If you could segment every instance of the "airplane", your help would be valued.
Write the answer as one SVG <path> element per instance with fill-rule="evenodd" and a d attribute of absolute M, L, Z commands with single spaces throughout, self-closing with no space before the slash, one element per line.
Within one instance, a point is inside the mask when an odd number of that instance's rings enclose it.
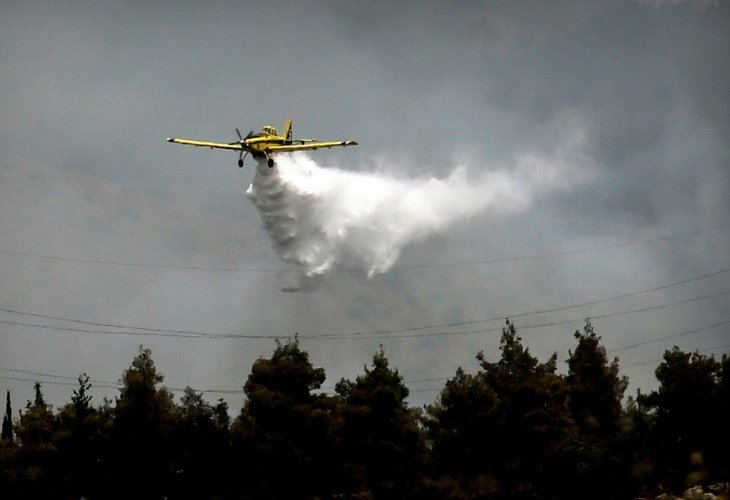
<path fill-rule="evenodd" d="M 203 147 L 208 147 L 212 149 L 222 149 L 239 151 L 238 167 L 243 167 L 245 157 L 250 153 L 255 158 L 266 158 L 268 167 L 272 169 L 275 160 L 269 156 L 274 153 L 313 150 L 323 148 L 342 147 L 358 145 L 355 140 L 333 141 L 320 141 L 316 139 L 292 139 L 292 119 L 286 119 L 283 135 L 279 135 L 277 129 L 270 125 L 265 125 L 258 134 L 252 130 L 244 138 L 236 127 L 235 129 L 240 141 L 225 143 L 177 138 L 167 138 L 167 142 Z"/>

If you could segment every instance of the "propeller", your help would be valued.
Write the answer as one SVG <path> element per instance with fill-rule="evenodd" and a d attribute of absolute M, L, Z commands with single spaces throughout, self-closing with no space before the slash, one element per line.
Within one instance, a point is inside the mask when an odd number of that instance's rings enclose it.
<path fill-rule="evenodd" d="M 247 134 L 245 138 L 241 135 L 240 131 L 238 128 L 234 128 L 239 138 L 239 144 L 243 144 L 245 140 L 250 138 L 254 133 L 253 129 Z M 244 151 L 242 148 L 239 153 L 238 165 L 240 169 L 243 166 Z M 248 154 L 248 151 L 246 151 L 246 154 Z"/>
<path fill-rule="evenodd" d="M 250 130 L 248 134 L 244 137 L 242 137 L 242 136 L 239 129 L 237 128 L 235 129 L 240 141 L 242 142 L 247 139 L 251 138 L 254 134 L 254 130 Z"/>

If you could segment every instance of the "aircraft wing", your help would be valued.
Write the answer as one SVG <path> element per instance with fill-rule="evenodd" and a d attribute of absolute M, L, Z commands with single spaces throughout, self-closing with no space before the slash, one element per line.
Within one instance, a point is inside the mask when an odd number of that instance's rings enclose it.
<path fill-rule="evenodd" d="M 167 138 L 167 141 L 173 143 L 189 145 L 201 147 L 208 147 L 212 149 L 218 149 L 237 150 L 239 151 L 243 149 L 241 143 L 224 143 L 205 141 L 187 139 L 177 138 Z"/>
<path fill-rule="evenodd" d="M 314 150 L 322 148 L 342 147 L 358 145 L 358 142 L 351 140 L 347 140 L 343 141 L 321 141 L 309 142 L 302 144 L 280 145 L 272 145 L 267 147 L 266 151 L 271 153 L 280 152 L 288 152 L 310 150 Z"/>

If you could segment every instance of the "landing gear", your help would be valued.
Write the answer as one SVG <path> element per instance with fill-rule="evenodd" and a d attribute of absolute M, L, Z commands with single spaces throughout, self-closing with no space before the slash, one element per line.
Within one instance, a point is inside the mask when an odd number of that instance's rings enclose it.
<path fill-rule="evenodd" d="M 275 164 L 275 163 L 274 159 L 268 157 L 267 164 L 269 168 L 273 168 Z"/>
<path fill-rule="evenodd" d="M 238 167 L 241 168 L 242 168 L 244 164 L 244 160 L 248 154 L 248 151 L 245 152 L 245 155 L 243 150 L 241 150 L 239 154 Z M 237 131 L 238 133 L 238 129 L 236 129 Z M 239 134 L 240 136 L 240 131 Z"/>

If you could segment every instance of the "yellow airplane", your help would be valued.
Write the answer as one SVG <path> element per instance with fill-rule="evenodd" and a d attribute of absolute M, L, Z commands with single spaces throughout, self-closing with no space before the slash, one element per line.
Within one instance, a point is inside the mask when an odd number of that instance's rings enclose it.
<path fill-rule="evenodd" d="M 274 160 L 269 156 L 273 153 L 312 150 L 322 148 L 343 147 L 357 145 L 356 141 L 351 140 L 339 141 L 319 141 L 315 139 L 292 139 L 292 119 L 285 120 L 284 135 L 280 136 L 273 126 L 266 124 L 258 134 L 251 131 L 243 138 L 237 128 L 235 129 L 240 141 L 224 143 L 177 138 L 167 138 L 167 142 L 203 147 L 208 147 L 212 149 L 222 149 L 239 151 L 238 167 L 242 167 L 246 156 L 250 153 L 255 158 L 266 158 L 269 168 L 274 167 Z"/>

